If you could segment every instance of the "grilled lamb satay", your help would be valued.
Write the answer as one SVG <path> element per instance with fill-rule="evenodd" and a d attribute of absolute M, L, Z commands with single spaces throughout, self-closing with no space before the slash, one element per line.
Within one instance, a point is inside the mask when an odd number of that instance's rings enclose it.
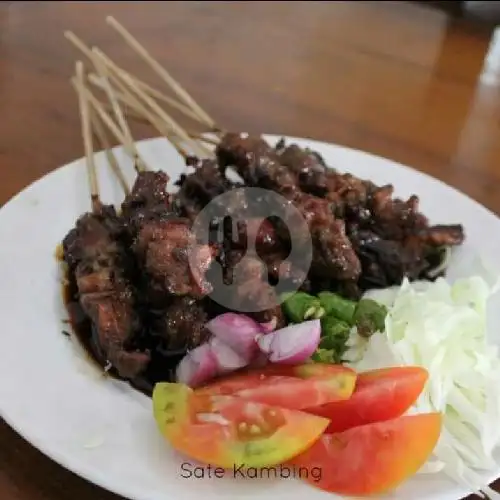
<path fill-rule="evenodd" d="M 210 283 L 206 280 L 205 275 L 215 255 L 215 249 L 208 245 L 198 244 L 194 235 L 191 231 L 190 223 L 187 219 L 173 218 L 169 220 L 151 221 L 144 225 L 138 233 L 134 248 L 140 264 L 153 282 L 152 286 L 159 288 L 166 294 L 179 296 L 188 295 L 196 298 L 200 298 L 210 293 L 212 289 Z"/>
<path fill-rule="evenodd" d="M 247 134 L 227 133 L 222 138 L 216 150 L 217 157 L 221 168 L 234 167 L 247 186 L 256 186 L 275 191 L 290 198 L 296 193 L 300 192 L 296 177 L 289 168 L 279 163 L 279 157 L 270 145 L 260 137 L 254 137 Z"/>
<path fill-rule="evenodd" d="M 233 301 L 231 309 L 235 311 L 241 311 L 243 305 L 245 313 L 252 317 L 257 321 L 263 323 L 274 321 L 278 328 L 285 325 L 285 319 L 282 311 L 277 299 L 275 289 L 268 281 L 268 271 L 264 262 L 257 258 L 246 256 L 244 251 L 236 250 L 230 252 L 226 255 L 225 270 L 226 274 L 224 278 L 225 283 L 234 285 L 235 294 L 229 298 Z M 234 274 L 233 269 L 238 265 L 238 272 Z"/>
<path fill-rule="evenodd" d="M 327 200 L 303 192 L 298 185 L 297 176 L 287 167 L 279 163 L 279 157 L 266 142 L 261 139 L 239 134 L 226 134 L 222 139 L 217 149 L 218 159 L 222 166 L 234 166 L 240 175 L 248 184 L 273 190 L 279 193 L 292 202 L 301 213 L 308 224 L 313 242 L 313 267 L 318 268 L 332 278 L 340 280 L 353 280 L 359 276 L 361 269 L 360 263 L 345 232 L 344 222 L 334 218 L 332 208 Z"/>
<path fill-rule="evenodd" d="M 137 257 L 139 267 L 146 271 L 149 291 L 162 302 L 167 302 L 168 295 L 188 295 L 199 298 L 210 292 L 210 287 L 203 276 L 212 259 L 212 249 L 201 245 L 196 245 L 196 240 L 190 229 L 191 224 L 189 220 L 177 216 L 174 206 L 174 197 L 167 192 L 168 175 L 161 171 L 156 172 L 143 172 L 139 174 L 129 196 L 125 200 L 122 206 L 123 215 L 126 219 L 134 253 Z M 189 251 L 192 259 L 188 259 Z"/>
<path fill-rule="evenodd" d="M 280 163 L 289 167 L 297 177 L 300 188 L 304 191 L 326 198 L 334 204 L 336 213 L 350 220 L 355 220 L 362 223 L 369 220 L 373 215 L 378 233 L 390 240 L 400 240 L 410 234 L 418 233 L 430 246 L 457 245 L 462 243 L 464 238 L 463 229 L 459 224 L 450 226 L 442 225 L 433 228 L 428 228 L 428 221 L 418 210 L 418 197 L 412 195 L 406 202 L 399 199 L 392 199 L 393 189 L 391 185 L 378 187 L 370 181 L 360 179 L 350 174 L 342 174 L 328 167 L 321 156 L 313 151 L 301 148 L 293 143 L 287 147 L 282 139 L 275 148 L 279 156 Z"/>
<path fill-rule="evenodd" d="M 456 246 L 462 244 L 465 237 L 462 225 L 442 225 L 430 226 L 426 217 L 419 212 L 419 199 L 416 195 L 410 196 L 407 201 L 392 197 L 393 185 L 387 185 L 375 190 L 370 201 L 369 208 L 373 218 L 374 231 L 384 238 L 401 241 L 411 235 L 416 235 L 427 245 L 431 247 L 450 246 Z"/>
<path fill-rule="evenodd" d="M 67 264 L 70 278 L 75 280 L 78 293 L 78 300 L 83 311 L 90 319 L 93 325 L 92 341 L 97 357 L 110 363 L 117 370 L 119 375 L 125 378 L 134 378 L 146 369 L 150 359 L 149 353 L 127 350 L 139 326 L 134 307 L 134 295 L 130 284 L 125 276 L 126 259 L 124 249 L 118 244 L 123 227 L 113 207 L 103 205 L 99 199 L 99 189 L 94 155 L 92 126 L 97 122 L 92 120 L 93 113 L 89 105 L 89 95 L 86 85 L 85 69 L 82 62 L 77 62 L 74 82 L 79 98 L 80 117 L 92 206 L 92 213 L 88 213 L 79 218 L 75 226 L 65 237 L 63 243 L 63 257 Z"/>
<path fill-rule="evenodd" d="M 169 181 L 169 177 L 164 171 L 145 171 L 139 172 L 130 193 L 125 198 L 122 204 L 122 214 L 131 240 L 135 239 L 137 234 L 143 225 L 152 220 L 158 220 L 172 213 L 173 197 L 167 190 L 167 185 Z"/>
<path fill-rule="evenodd" d="M 216 161 L 208 159 L 187 158 L 188 167 L 194 169 L 193 173 L 182 174 L 176 185 L 179 186 L 179 190 L 176 194 L 176 206 L 183 215 L 187 216 L 190 220 L 194 220 L 198 214 L 204 207 L 218 196 L 240 185 L 229 180 L 221 170 Z"/>
<path fill-rule="evenodd" d="M 419 235 L 422 240 L 430 245 L 439 247 L 444 246 L 457 246 L 463 244 L 465 237 L 464 230 L 462 225 L 435 225 L 421 231 Z"/>
<path fill-rule="evenodd" d="M 372 221 L 373 230 L 383 238 L 391 240 L 403 240 L 406 235 L 413 234 L 428 227 L 428 222 L 426 218 L 418 212 L 418 207 L 419 201 L 417 196 L 412 196 L 406 201 L 391 198 L 394 190 L 393 185 L 387 185 L 376 189 L 370 201 L 369 208 L 372 215 L 373 223 Z"/>
<path fill-rule="evenodd" d="M 77 222 L 76 227 L 70 231 L 63 241 L 64 257 L 70 272 L 74 274 L 78 289 L 79 301 L 83 310 L 90 318 L 94 326 L 95 337 L 93 343 L 101 358 L 110 362 L 121 377 L 133 379 L 147 367 L 150 357 L 148 352 L 127 351 L 127 345 L 141 326 L 134 308 L 134 293 L 124 274 L 123 268 L 125 257 L 116 237 L 123 230 L 120 221 L 113 208 L 103 206 L 101 211 L 83 215 Z"/>
<path fill-rule="evenodd" d="M 280 141 L 274 151 L 282 164 L 288 166 L 292 175 L 288 176 L 280 170 L 278 185 L 283 178 L 287 192 L 296 192 L 294 187 L 290 187 L 293 182 L 303 191 L 316 194 L 329 201 L 337 216 L 345 220 L 348 238 L 353 244 L 362 263 L 364 277 L 371 281 L 382 283 L 387 286 L 399 283 L 404 275 L 414 279 L 424 276 L 439 247 L 446 245 L 460 245 L 464 239 L 463 227 L 459 225 L 440 225 L 435 227 L 429 226 L 427 219 L 418 210 L 418 197 L 412 196 L 406 201 L 397 198 L 393 199 L 393 186 L 378 187 L 370 181 L 360 179 L 350 174 L 341 174 L 331 169 L 325 169 L 325 163 L 318 154 L 301 148 L 295 145 L 285 146 L 284 141 Z M 270 152 L 269 148 L 263 140 L 244 136 L 242 140 L 237 138 L 236 134 L 231 134 L 221 149 L 223 158 L 243 163 L 249 159 L 255 162 L 261 152 Z M 370 248 L 364 248 L 351 233 L 355 233 L 358 229 L 372 231 L 379 236 L 375 242 L 370 238 L 361 241 L 371 241 Z M 257 162 L 257 168 L 251 169 L 246 174 L 248 178 L 261 178 L 266 175 L 262 170 L 262 162 Z M 254 148 L 255 154 L 245 151 L 245 141 L 247 146 Z M 381 269 L 386 269 L 385 278 L 380 279 Z M 378 264 L 373 258 L 376 253 Z M 304 197 L 295 195 L 299 200 Z M 352 279 L 344 283 L 353 283 Z"/>
<path fill-rule="evenodd" d="M 183 351 L 195 348 L 202 343 L 207 340 L 210 334 L 204 326 L 208 320 L 208 315 L 200 301 L 188 296 L 175 297 L 171 302 L 158 316 L 153 326 L 153 334 L 161 338 L 164 348 L 168 351 Z"/>
<path fill-rule="evenodd" d="M 301 190 L 307 193 L 322 197 L 328 193 L 327 177 L 328 168 L 320 155 L 312 151 L 301 148 L 295 144 L 286 146 L 283 139 L 275 146 L 275 151 L 281 164 L 289 168 L 297 177 L 297 182 Z"/>
<path fill-rule="evenodd" d="M 298 185 L 302 191 L 327 199 L 333 204 L 335 214 L 341 217 L 348 216 L 360 216 L 359 212 L 364 209 L 371 193 L 375 187 L 372 182 L 360 179 L 350 174 L 342 174 L 333 169 L 328 167 L 322 157 L 317 153 L 311 150 L 302 148 L 295 144 L 285 145 L 283 138 L 275 147 L 279 162 L 289 168 L 296 176 Z"/>

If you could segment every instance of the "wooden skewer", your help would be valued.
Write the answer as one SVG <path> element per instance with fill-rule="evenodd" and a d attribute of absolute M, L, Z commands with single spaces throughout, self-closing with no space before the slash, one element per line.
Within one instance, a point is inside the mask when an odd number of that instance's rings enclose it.
<path fill-rule="evenodd" d="M 132 106 L 124 97 L 117 94 L 118 98 L 124 105 L 122 108 L 126 117 L 130 120 L 136 121 L 136 122 L 148 125 L 152 125 L 151 119 L 148 119 L 139 113 L 136 107 Z M 219 139 L 207 137 L 203 135 L 203 132 L 195 132 L 187 129 L 186 132 L 190 138 L 211 145 L 219 145 Z M 95 85 L 97 77 L 95 74 L 89 74 L 88 77 L 89 81 Z M 108 104 L 102 103 L 106 110 L 112 111 L 111 106 Z"/>
<path fill-rule="evenodd" d="M 204 134 L 187 131 L 188 135 L 192 138 L 208 144 L 215 145 L 215 146 L 219 144 L 219 140 L 217 139 L 206 137 L 203 135 Z"/>
<path fill-rule="evenodd" d="M 130 104 L 126 102 L 127 100 L 122 98 L 123 96 L 118 95 L 118 99 L 122 102 L 122 108 L 127 119 L 132 120 L 136 122 L 146 124 L 150 124 L 150 122 L 135 110 Z M 92 81 L 95 75 L 89 74 L 89 81 L 95 85 L 95 81 Z M 111 111 L 111 107 L 109 104 L 103 103 L 103 105 L 107 110 Z"/>
<path fill-rule="evenodd" d="M 139 154 L 134 144 L 130 145 L 120 130 L 105 110 L 103 106 L 90 92 L 86 87 L 81 90 L 84 93 L 89 102 L 100 117 L 103 122 L 115 137 L 123 146 L 127 154 L 135 161 L 139 155 Z M 81 87 L 76 79 L 71 80 L 73 86 L 79 90 Z M 141 163 L 145 164 L 145 162 L 141 159 Z M 136 169 L 136 171 L 138 166 L 135 162 Z"/>
<path fill-rule="evenodd" d="M 119 92 L 114 89 L 113 93 L 125 109 L 125 115 L 129 118 L 144 124 L 152 125 L 157 129 L 162 127 L 158 124 L 155 125 L 156 121 L 153 115 L 146 110 L 143 105 L 139 103 L 136 98 L 127 91 L 122 82 L 115 78 L 114 75 L 110 75 L 113 82 L 123 90 L 123 92 Z M 190 131 L 186 131 L 187 135 L 191 138 L 208 144 L 215 145 L 219 143 L 218 139 L 210 138 L 206 137 L 201 133 Z M 100 80 L 100 77 L 93 73 L 89 73 L 88 78 L 89 82 L 100 88 L 104 87 Z M 111 111 L 113 110 L 110 104 L 107 105 L 103 103 L 103 106 L 107 109 Z M 148 115 L 146 118 L 145 113 Z"/>
<path fill-rule="evenodd" d="M 94 113 L 92 116 L 92 125 L 94 129 L 94 133 L 99 142 L 101 147 L 104 151 L 111 168 L 118 180 L 126 196 L 130 193 L 129 186 L 113 152 L 102 122 L 100 118 Z"/>
<path fill-rule="evenodd" d="M 167 70 L 160 65 L 138 41 L 117 21 L 112 16 L 108 16 L 105 21 L 118 32 L 129 46 L 142 58 L 183 101 L 213 130 L 217 130 L 218 128 L 214 120 L 201 108 L 181 85 L 169 74 Z"/>
<path fill-rule="evenodd" d="M 134 84 L 145 92 L 150 94 L 150 97 L 155 97 L 159 100 L 166 102 L 194 120 L 200 122 L 200 118 L 195 113 L 185 106 L 172 99 L 146 84 L 120 68 L 108 57 L 98 49 L 92 50 L 72 32 L 67 31 L 64 36 L 88 58 L 97 67 L 98 63 L 95 58 L 100 56 L 101 62 L 105 63 L 110 71 L 108 76 L 112 76 L 115 84 L 118 82 L 116 77 L 120 77 L 121 83 L 120 87 L 127 95 L 128 99 L 124 99 L 124 95 L 116 95 L 117 99 L 131 107 L 135 108 L 137 115 L 135 118 L 140 118 L 141 112 L 144 113 L 144 107 L 136 99 L 133 107 L 130 97 L 135 97 L 127 90 L 133 80 Z M 147 118 L 142 117 L 141 121 L 145 121 L 152 125 L 172 142 L 181 155 L 186 155 L 185 151 L 175 139 L 179 133 L 179 129 L 175 135 L 168 131 L 149 114 Z M 212 155 L 212 151 L 204 146 L 202 142 L 211 143 L 207 138 L 200 139 L 202 143 L 197 145 L 190 140 L 191 145 L 199 146 L 196 148 L 202 151 L 202 155 Z M 94 77 L 93 83 L 101 89 L 106 85 L 100 80 Z M 124 79 L 127 84 L 124 88 L 123 81 Z M 220 131 L 216 127 L 212 132 Z M 168 125 L 172 126 L 171 121 Z"/>
<path fill-rule="evenodd" d="M 136 150 L 134 142 L 130 144 L 127 140 L 123 140 L 123 133 L 118 137 L 116 134 L 116 127 L 109 116 L 103 118 L 102 113 L 104 110 L 98 102 L 87 89 L 91 103 L 95 106 L 96 104 L 100 107 L 100 111 L 96 109 L 97 113 L 101 115 L 101 117 L 106 125 L 111 128 L 111 130 L 119 142 L 123 144 L 124 148 L 134 162 L 134 166 L 137 172 L 149 169 Z M 64 35 L 69 41 L 85 55 L 93 63 L 97 70 L 97 65 L 99 64 L 96 60 L 95 54 L 87 47 L 83 41 L 78 38 L 75 34 L 70 31 L 66 31 Z"/>
<path fill-rule="evenodd" d="M 187 152 L 176 139 L 172 134 L 170 129 L 166 127 L 160 118 L 146 108 L 130 91 L 116 74 L 110 74 L 113 81 L 123 92 L 115 94 L 126 104 L 134 110 L 144 123 L 151 125 L 162 135 L 169 139 L 180 154 L 185 158 L 189 155 Z M 96 75 L 90 75 L 89 80 L 94 83 L 100 79 Z"/>
<path fill-rule="evenodd" d="M 182 127 L 159 106 L 154 99 L 153 99 L 136 86 L 132 79 L 125 75 L 121 75 L 122 80 L 127 84 L 129 89 L 139 98 L 146 103 L 165 124 L 167 129 L 165 136 L 170 138 L 173 136 L 178 138 L 183 141 L 186 145 L 190 145 L 191 149 L 198 152 L 201 156 L 211 156 L 212 152 L 201 144 L 199 144 L 191 139 Z M 145 115 L 148 116 L 147 111 L 145 111 Z"/>
<path fill-rule="evenodd" d="M 78 90 L 79 108 L 86 163 L 87 167 L 91 197 L 92 212 L 96 212 L 100 208 L 99 191 L 96 170 L 92 137 L 92 132 L 90 120 L 90 110 L 88 104 L 88 100 L 84 93 L 85 88 L 84 67 L 82 61 L 77 61 L 76 66 L 76 80 L 78 84 Z"/>
<path fill-rule="evenodd" d="M 116 96 L 110 84 L 108 77 L 109 73 L 106 66 L 99 56 L 99 54 L 93 51 L 95 55 L 95 67 L 103 82 L 104 89 L 108 97 L 108 99 L 123 134 L 128 144 L 129 149 L 136 151 L 135 147 L 135 143 Z M 135 159 L 136 163 L 136 167 L 138 171 L 143 171 L 147 169 L 139 155 L 137 154 Z"/>
<path fill-rule="evenodd" d="M 123 73 L 129 75 L 139 87 L 150 95 L 158 100 L 166 103 L 180 111 L 188 117 L 199 123 L 206 125 L 205 121 L 201 120 L 199 116 L 188 107 L 180 103 L 176 100 L 164 94 L 131 74 L 122 69 L 100 50 L 101 58 L 105 59 L 107 64 L 110 69 L 118 73 Z M 88 58 L 94 63 L 94 55 L 91 49 L 79 38 L 72 31 L 66 31 L 65 36 L 70 42 Z M 102 87 L 101 81 L 98 86 Z"/>
<path fill-rule="evenodd" d="M 101 51 L 99 51 L 102 59 L 104 59 L 109 67 L 115 72 L 119 74 L 124 74 L 134 80 L 135 84 L 152 97 L 167 104 L 181 112 L 188 117 L 199 123 L 206 125 L 204 121 L 200 120 L 199 116 L 189 108 L 176 100 L 166 95 L 144 82 L 140 80 L 128 72 L 119 67 L 107 56 Z"/>

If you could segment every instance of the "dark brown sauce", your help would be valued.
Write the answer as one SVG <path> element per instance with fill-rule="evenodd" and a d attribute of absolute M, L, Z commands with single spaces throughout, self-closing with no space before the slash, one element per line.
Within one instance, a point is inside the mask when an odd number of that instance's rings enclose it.
<path fill-rule="evenodd" d="M 88 355 L 89 361 L 95 365 L 110 377 L 128 382 L 132 387 L 151 397 L 155 384 L 159 382 L 170 382 L 174 380 L 176 366 L 185 355 L 185 351 L 165 352 L 156 342 L 153 336 L 148 334 L 146 315 L 141 315 L 146 326 L 138 336 L 147 339 L 144 347 L 151 351 L 151 360 L 145 373 L 136 379 L 132 380 L 127 380 L 120 377 L 114 368 L 107 369 L 107 360 L 95 341 L 96 335 L 94 326 L 79 304 L 76 281 L 70 273 L 66 273 L 65 280 L 62 291 L 64 303 L 68 314 L 68 322 L 74 335 L 73 336 L 81 345 Z"/>
<path fill-rule="evenodd" d="M 102 361 L 95 348 L 92 341 L 93 329 L 90 319 L 84 313 L 77 299 L 78 294 L 76 284 L 74 280 L 68 274 L 62 288 L 63 299 L 68 315 L 68 320 L 63 321 L 71 326 L 72 333 L 72 337 L 76 338 L 88 356 L 90 362 L 97 366 L 104 372 L 105 365 Z"/>

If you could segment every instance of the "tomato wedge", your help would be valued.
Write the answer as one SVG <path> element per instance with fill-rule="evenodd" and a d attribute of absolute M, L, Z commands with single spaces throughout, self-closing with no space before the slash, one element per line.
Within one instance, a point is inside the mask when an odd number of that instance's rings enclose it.
<path fill-rule="evenodd" d="M 334 434 L 325 434 L 305 452 L 291 460 L 291 464 L 310 471 L 321 471 L 321 475 L 315 474 L 314 480 L 308 473 L 301 477 L 321 489 L 343 495 L 372 495 L 385 493 L 393 489 L 418 471 L 432 453 L 439 437 L 441 428 L 441 415 L 437 413 L 428 413 L 402 417 L 384 422 L 379 422 L 350 429 L 342 433 Z"/>
<path fill-rule="evenodd" d="M 354 392 L 348 400 L 333 402 L 319 406 L 303 409 L 308 413 L 329 418 L 331 422 L 327 430 L 328 433 L 340 432 L 353 427 L 370 423 L 394 419 L 404 414 L 416 400 L 422 391 L 428 378 L 428 373 L 426 369 L 418 366 L 407 366 L 380 369 L 358 374 Z"/>
<path fill-rule="evenodd" d="M 277 366 L 271 365 L 262 369 L 241 373 L 224 378 L 209 385 L 196 390 L 197 394 L 216 395 L 232 395 L 247 400 L 278 406 L 282 408 L 299 410 L 307 407 L 323 405 L 331 402 L 348 399 L 353 393 L 357 374 L 351 369 L 338 365 L 305 364 L 294 366 Z"/>
<path fill-rule="evenodd" d="M 193 459 L 224 468 L 231 468 L 235 466 L 254 467 L 264 467 L 278 464 L 288 460 L 299 454 L 309 447 L 321 436 L 328 424 L 327 419 L 300 412 L 257 403 L 230 396 L 218 396 L 198 394 L 184 384 L 160 383 L 155 386 L 153 393 L 154 416 L 160 431 L 173 447 Z"/>

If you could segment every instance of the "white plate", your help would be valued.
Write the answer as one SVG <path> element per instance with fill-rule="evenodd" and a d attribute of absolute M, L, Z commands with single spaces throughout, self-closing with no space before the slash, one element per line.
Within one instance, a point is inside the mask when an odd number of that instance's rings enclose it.
<path fill-rule="evenodd" d="M 53 172 L 31 185 L 3 207 L 0 212 L 0 304 L 2 321 L 0 351 L 0 408 L 2 417 L 19 433 L 48 456 L 77 474 L 109 490 L 135 500 L 193 500 L 201 495 L 206 500 L 225 498 L 243 498 L 279 500 L 334 498 L 297 480 L 215 479 L 182 478 L 182 458 L 171 450 L 158 433 L 152 415 L 150 400 L 124 383 L 104 378 L 88 360 L 77 344 L 63 335 L 65 313 L 60 294 L 58 265 L 54 257 L 55 248 L 80 215 L 90 209 L 86 170 L 83 160 L 78 160 Z M 334 167 L 370 179 L 379 184 L 394 183 L 397 195 L 406 196 L 416 192 L 421 198 L 421 208 L 433 221 L 443 223 L 464 223 L 468 240 L 458 254 L 459 260 L 479 252 L 490 261 L 498 262 L 497 255 L 500 248 L 500 220 L 477 203 L 437 180 L 390 161 L 357 151 L 307 140 L 290 139 L 316 150 Z M 468 493 L 441 475 L 413 478 L 390 497 L 408 500 L 432 499 L 455 500 Z M 183 162 L 168 142 L 162 139 L 141 142 L 138 148 L 152 168 L 167 170 L 174 179 L 183 171 Z M 123 196 L 102 155 L 97 155 L 102 200 L 119 204 Z M 118 150 L 118 156 L 131 182 L 135 178 L 130 161 Z M 450 271 L 454 274 L 463 271 L 455 260 Z"/>

